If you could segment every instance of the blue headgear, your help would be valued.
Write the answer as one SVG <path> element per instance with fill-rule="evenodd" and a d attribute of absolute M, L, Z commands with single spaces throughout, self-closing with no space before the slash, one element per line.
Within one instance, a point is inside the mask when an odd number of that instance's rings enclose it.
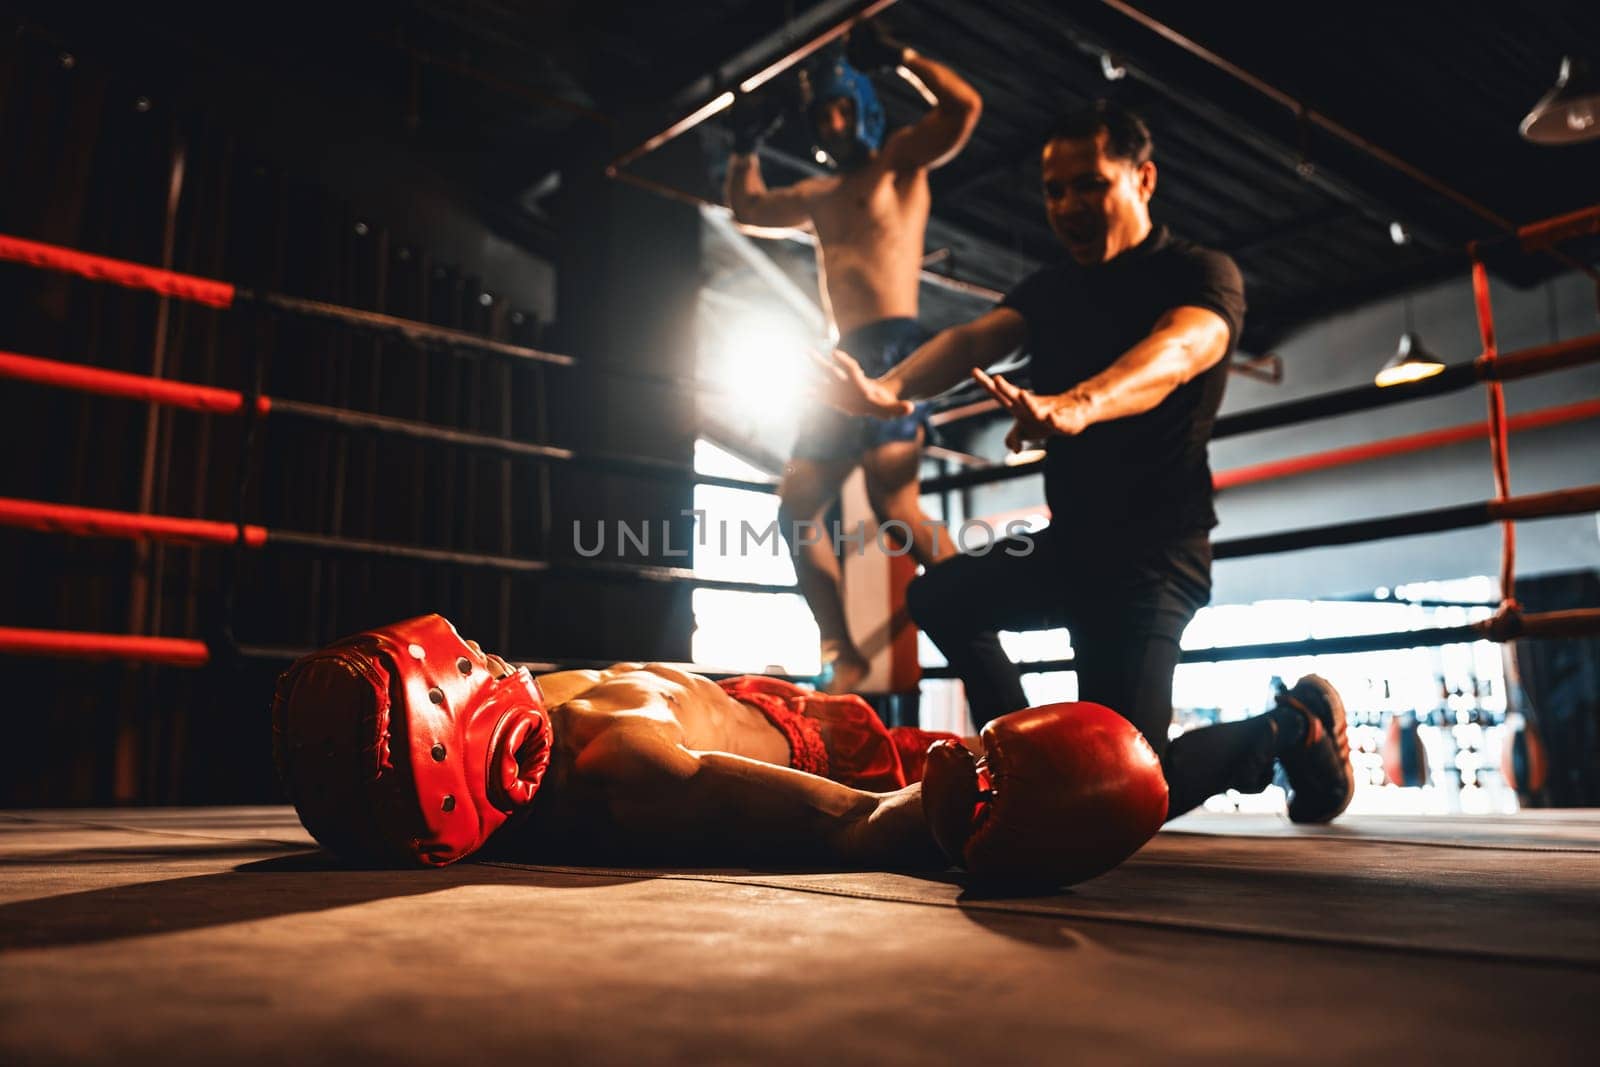
<path fill-rule="evenodd" d="M 851 65 L 842 55 L 815 71 L 811 79 L 811 106 L 839 98 L 848 98 L 854 103 L 856 116 L 855 139 L 865 151 L 874 151 L 881 147 L 884 139 L 886 120 L 882 105 L 868 76 Z M 815 122 L 811 129 L 815 137 Z"/>

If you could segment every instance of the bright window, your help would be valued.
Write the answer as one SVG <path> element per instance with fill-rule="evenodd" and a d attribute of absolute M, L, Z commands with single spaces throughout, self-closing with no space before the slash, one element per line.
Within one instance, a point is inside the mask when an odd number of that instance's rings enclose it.
<path fill-rule="evenodd" d="M 696 589 L 692 600 L 695 622 L 691 655 L 695 662 L 717 670 L 814 674 L 820 669 L 818 631 L 807 606 L 799 595 Z M 699 484 L 695 490 L 696 526 L 693 545 L 695 574 L 708 578 L 775 584 L 792 584 L 795 579 L 793 565 L 777 527 L 777 497 L 772 494 Z M 696 443 L 695 463 L 698 474 L 758 480 L 764 473 L 704 439 Z"/>

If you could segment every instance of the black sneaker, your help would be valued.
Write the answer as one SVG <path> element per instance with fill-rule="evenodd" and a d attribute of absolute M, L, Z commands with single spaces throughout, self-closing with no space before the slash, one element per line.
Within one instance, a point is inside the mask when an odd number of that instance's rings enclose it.
<path fill-rule="evenodd" d="M 1290 786 L 1289 817 L 1296 823 L 1323 823 L 1331 821 L 1346 809 L 1353 795 L 1354 785 L 1345 711 L 1340 696 L 1330 683 L 1317 675 L 1307 675 L 1277 697 L 1278 706 L 1294 707 L 1307 714 L 1310 720 L 1304 742 L 1279 757 Z"/>

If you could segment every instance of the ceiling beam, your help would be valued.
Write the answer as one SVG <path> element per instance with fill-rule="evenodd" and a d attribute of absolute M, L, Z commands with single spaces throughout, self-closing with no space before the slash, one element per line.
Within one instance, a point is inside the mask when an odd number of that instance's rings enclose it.
<path fill-rule="evenodd" d="M 1373 194 L 1306 157 L 1300 148 L 1269 134 L 1243 116 L 1216 103 L 1190 85 L 1181 85 L 1152 73 L 1156 66 L 1148 62 L 1148 42 L 1129 45 L 1129 35 L 1114 42 L 1087 27 L 1082 13 L 1078 11 L 1069 27 L 1058 10 L 1034 0 L 1013 0 L 1018 8 L 1029 13 L 1041 32 L 1053 33 L 1073 48 L 1096 57 L 1108 52 L 1114 53 L 1130 77 L 1161 95 L 1172 107 L 1185 112 L 1299 175 L 1310 186 L 1384 223 L 1397 219 L 1407 222 L 1417 240 L 1439 247 L 1457 247 L 1462 242 L 1444 237 L 1430 227 L 1414 221 L 1414 213 Z"/>

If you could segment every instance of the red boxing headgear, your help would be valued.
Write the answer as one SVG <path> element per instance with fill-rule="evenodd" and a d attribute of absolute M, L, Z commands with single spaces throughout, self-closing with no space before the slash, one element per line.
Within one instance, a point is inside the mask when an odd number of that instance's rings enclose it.
<path fill-rule="evenodd" d="M 467 645 L 448 621 L 435 613 L 346 638 L 298 661 L 279 678 L 273 706 L 274 755 L 283 784 L 305 827 L 321 845 L 345 859 L 442 867 L 476 852 L 492 834 L 531 803 L 550 759 L 551 733 L 543 699 L 536 682 L 523 667 L 496 679 L 483 652 Z"/>

